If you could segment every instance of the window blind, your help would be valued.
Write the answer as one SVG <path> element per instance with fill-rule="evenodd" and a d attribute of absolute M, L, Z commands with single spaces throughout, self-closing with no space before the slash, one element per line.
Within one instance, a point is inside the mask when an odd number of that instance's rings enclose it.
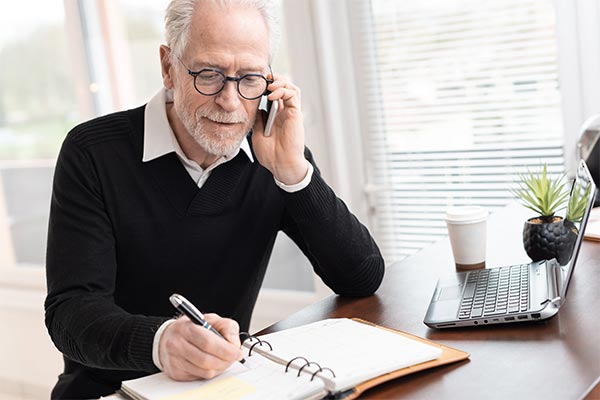
<path fill-rule="evenodd" d="M 367 190 L 374 215 L 373 231 L 388 263 L 404 258 L 446 235 L 444 213 L 447 206 L 474 204 L 485 206 L 491 211 L 502 207 L 512 199 L 509 188 L 514 186 L 516 174 L 548 163 L 549 171 L 557 175 L 564 171 L 562 121 L 561 117 L 554 7 L 552 0 L 455 0 L 451 1 L 425 0 L 414 2 L 387 0 L 353 0 L 350 8 L 360 100 L 366 123 Z"/>

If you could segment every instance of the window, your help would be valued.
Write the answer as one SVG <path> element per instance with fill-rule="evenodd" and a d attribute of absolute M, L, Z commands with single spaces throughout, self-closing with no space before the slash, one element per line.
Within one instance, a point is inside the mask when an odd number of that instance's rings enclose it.
<path fill-rule="evenodd" d="M 479 204 L 491 210 L 504 206 L 512 197 L 507 188 L 514 184 L 515 174 L 547 162 L 551 171 L 561 173 L 564 169 L 563 145 L 564 139 L 559 85 L 556 18 L 553 0 L 496 0 L 483 2 L 475 0 L 401 2 L 386 0 L 356 1 L 351 6 L 357 41 L 355 45 L 362 105 L 368 128 L 367 136 L 369 188 L 375 212 L 374 231 L 388 263 L 412 254 L 446 234 L 443 218 L 445 209 L 450 205 Z"/>
<path fill-rule="evenodd" d="M 158 44 L 161 40 L 162 20 L 167 1 L 150 5 L 140 2 L 125 2 L 124 11 L 117 8 L 122 4 L 115 2 L 71 2 L 38 0 L 30 3 L 13 3 L 4 6 L 1 13 L 0 48 L 0 196 L 0 270 L 13 276 L 26 267 L 44 267 L 46 239 L 53 170 L 56 157 L 66 133 L 74 126 L 82 121 L 120 108 L 140 105 L 148 99 L 148 87 L 158 88 L 161 82 L 158 60 Z M 150 45 L 155 47 L 153 52 L 146 51 Z"/>
<path fill-rule="evenodd" d="M 26 267 L 42 263 L 44 258 L 47 221 L 53 161 L 65 134 L 80 117 L 78 110 L 66 37 L 65 15 L 62 1 L 56 0 L 47 1 L 38 0 L 26 3 L 20 2 L 11 3 L 9 11 L 0 13 L 0 102 L 0 263 L 2 267 Z M 32 8 L 37 10 L 33 13 L 29 12 Z"/>

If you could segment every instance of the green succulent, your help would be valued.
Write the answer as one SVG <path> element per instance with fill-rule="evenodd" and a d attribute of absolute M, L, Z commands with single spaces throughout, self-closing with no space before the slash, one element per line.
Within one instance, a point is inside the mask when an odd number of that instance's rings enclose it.
<path fill-rule="evenodd" d="M 591 185 L 588 185 L 584 193 L 582 187 L 576 184 L 574 188 L 571 196 L 569 200 L 566 214 L 565 219 L 574 222 L 580 222 L 583 217 L 586 207 L 589 194 L 590 196 Z"/>
<path fill-rule="evenodd" d="M 521 202 L 521 204 L 537 213 L 543 217 L 551 217 L 558 211 L 566 207 L 566 201 L 569 194 L 565 189 L 564 174 L 553 180 L 547 173 L 547 165 L 545 164 L 537 171 L 529 171 L 524 174 L 518 174 L 520 189 L 510 190 L 516 198 Z"/>

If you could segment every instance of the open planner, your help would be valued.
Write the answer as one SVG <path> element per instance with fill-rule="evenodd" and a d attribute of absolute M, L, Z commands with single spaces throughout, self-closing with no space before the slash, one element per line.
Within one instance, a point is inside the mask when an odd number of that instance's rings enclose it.
<path fill-rule="evenodd" d="M 170 379 L 163 373 L 123 382 L 120 392 L 133 399 L 187 400 L 196 399 L 244 400 L 319 399 L 329 396 L 337 398 L 353 399 L 369 388 L 407 374 L 468 358 L 469 354 L 425 339 L 360 320 L 343 318 L 324 320 L 294 328 L 247 339 L 242 343 L 248 354 L 244 364 L 236 363 L 215 379 L 189 382 L 177 382 Z"/>

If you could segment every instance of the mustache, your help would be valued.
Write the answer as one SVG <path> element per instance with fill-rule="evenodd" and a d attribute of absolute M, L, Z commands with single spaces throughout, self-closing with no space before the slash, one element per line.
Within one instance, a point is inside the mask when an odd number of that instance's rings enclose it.
<path fill-rule="evenodd" d="M 246 116 L 239 113 L 230 113 L 218 111 L 211 111 L 199 109 L 196 114 L 196 117 L 199 119 L 203 117 L 211 120 L 218 123 L 247 123 L 248 118 L 247 120 Z"/>

